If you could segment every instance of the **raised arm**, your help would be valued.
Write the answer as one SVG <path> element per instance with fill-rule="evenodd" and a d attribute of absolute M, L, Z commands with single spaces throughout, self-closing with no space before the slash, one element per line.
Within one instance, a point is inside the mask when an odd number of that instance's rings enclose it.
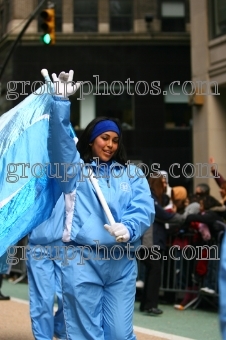
<path fill-rule="evenodd" d="M 53 101 L 50 116 L 49 128 L 48 147 L 50 161 L 53 169 L 55 169 L 56 178 L 61 188 L 64 193 L 69 193 L 74 190 L 76 183 L 76 176 L 80 162 L 80 156 L 76 148 L 74 140 L 70 136 L 70 103 L 68 96 L 73 95 L 78 89 L 81 83 L 73 83 L 73 71 L 69 71 L 69 73 L 61 72 L 58 78 L 56 74 L 52 74 L 54 91 L 53 96 Z M 48 71 L 44 68 L 41 72 L 45 79 L 48 80 Z"/>
<path fill-rule="evenodd" d="M 221 187 L 221 185 L 225 180 L 225 178 L 219 173 L 218 172 L 214 165 L 216 164 L 214 158 L 212 157 L 210 157 L 209 162 L 211 165 L 211 171 L 213 175 L 215 180 L 219 187 Z"/>

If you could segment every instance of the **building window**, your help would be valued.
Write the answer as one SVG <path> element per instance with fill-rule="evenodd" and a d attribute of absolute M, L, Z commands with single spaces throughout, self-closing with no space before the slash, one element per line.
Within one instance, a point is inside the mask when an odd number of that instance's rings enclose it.
<path fill-rule="evenodd" d="M 162 31 L 165 32 L 184 32 L 186 27 L 185 26 L 185 6 L 184 2 L 164 2 L 164 0 L 161 4 L 161 15 Z"/>
<path fill-rule="evenodd" d="M 96 0 L 74 0 L 74 31 L 77 32 L 97 32 L 98 28 L 98 1 Z"/>
<path fill-rule="evenodd" d="M 8 1 L 4 0 L 3 0 L 1 1 L 0 2 L 0 38 L 4 36 L 7 32 L 7 23 L 8 25 L 10 15 L 10 11 L 9 7 L 10 5 Z"/>
<path fill-rule="evenodd" d="M 58 32 L 62 32 L 62 0 L 54 0 L 55 8 L 55 31 Z"/>
<path fill-rule="evenodd" d="M 226 34 L 226 1 L 224 0 L 210 0 L 209 3 L 209 10 L 210 22 L 211 26 L 210 29 L 210 38 L 215 38 L 222 35 Z"/>
<path fill-rule="evenodd" d="M 96 117 L 103 116 L 114 118 L 118 118 L 121 124 L 123 129 L 134 129 L 134 96 L 130 95 L 125 91 L 119 95 L 113 95 L 110 90 L 110 86 L 106 82 L 105 86 L 99 86 L 99 92 L 96 89 L 94 84 L 91 92 L 90 87 L 84 85 L 83 92 L 85 93 L 89 93 L 88 95 L 84 95 L 84 100 L 80 100 L 82 97 L 80 89 L 76 93 L 76 94 L 70 97 L 71 103 L 71 122 L 75 129 L 84 129 L 90 121 Z M 119 93 L 121 89 L 114 85 L 114 92 Z M 95 93 L 99 93 L 98 95 L 93 94 Z M 133 91 L 132 87 L 130 91 Z"/>
<path fill-rule="evenodd" d="M 164 90 L 165 92 L 164 99 L 165 121 L 165 128 L 169 129 L 180 128 L 187 128 L 191 127 L 192 121 L 192 113 L 191 106 L 188 105 L 189 101 L 189 94 L 192 92 L 189 84 L 183 89 L 182 86 L 174 84 L 173 88 L 167 85 Z"/>
<path fill-rule="evenodd" d="M 3 9 L 0 9 L 0 38 L 2 38 L 2 36 L 3 36 L 5 32 L 4 31 L 4 13 Z"/>
<path fill-rule="evenodd" d="M 55 14 L 55 31 L 58 32 L 62 32 L 62 0 L 54 0 L 52 3 L 54 4 Z M 41 25 L 43 21 L 43 20 L 39 15 L 38 17 L 38 32 L 41 32 L 42 30 Z M 45 4 L 42 9 L 42 10 L 47 8 L 47 6 Z M 41 0 L 38 1 L 41 2 Z"/>
<path fill-rule="evenodd" d="M 133 30 L 133 1 L 131 0 L 109 0 L 110 2 L 110 31 L 113 32 L 128 32 Z"/>

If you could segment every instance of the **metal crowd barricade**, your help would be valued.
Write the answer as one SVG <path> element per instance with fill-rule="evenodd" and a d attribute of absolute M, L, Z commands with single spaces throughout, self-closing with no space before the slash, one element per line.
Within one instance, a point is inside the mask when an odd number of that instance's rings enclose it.
<path fill-rule="evenodd" d="M 194 261 L 192 252 L 193 243 L 192 239 L 194 234 L 187 234 L 183 233 L 185 234 L 180 234 L 178 238 L 181 242 L 174 243 L 175 235 L 170 235 L 168 239 L 166 250 L 162 253 L 162 264 L 161 291 L 182 292 L 190 291 L 191 290 L 186 288 L 191 285 L 192 275 L 195 271 L 195 261 Z M 186 244 L 183 248 L 184 240 L 187 240 Z M 184 250 L 186 246 L 186 252 Z M 185 255 L 187 258 L 186 260 Z"/>
<path fill-rule="evenodd" d="M 217 307 L 218 293 L 218 273 L 220 258 L 220 246 L 224 232 L 218 232 L 218 236 L 207 242 L 194 242 L 195 233 L 183 233 L 169 236 L 166 249 L 162 255 L 162 274 L 160 292 L 174 292 L 178 295 L 184 293 L 193 293 L 194 298 L 184 306 L 184 310 L 192 305 L 194 310 L 199 305 L 202 300 L 206 300 L 215 307 Z M 203 286 L 206 275 L 210 275 L 210 279 L 214 280 L 214 294 L 209 294 L 199 289 Z M 208 273 L 201 275 L 197 272 L 198 261 L 208 261 L 207 266 L 207 271 L 212 269 L 212 276 Z M 208 255 L 206 260 L 204 255 L 202 259 L 202 250 L 206 249 Z"/>

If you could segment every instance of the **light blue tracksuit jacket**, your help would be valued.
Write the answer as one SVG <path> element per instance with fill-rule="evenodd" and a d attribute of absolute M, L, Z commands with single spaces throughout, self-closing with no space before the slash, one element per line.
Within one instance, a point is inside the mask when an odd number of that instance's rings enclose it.
<path fill-rule="evenodd" d="M 27 269 L 29 286 L 30 312 L 33 334 L 36 340 L 52 340 L 54 335 L 61 339 L 66 339 L 66 331 L 63 313 L 63 311 L 61 277 L 61 267 L 64 244 L 62 241 L 63 226 L 65 213 L 64 195 L 62 193 L 56 204 L 49 219 L 34 229 L 29 236 L 27 259 Z M 55 298 L 57 296 L 58 309 L 53 317 L 53 309 Z"/>
<path fill-rule="evenodd" d="M 92 169 L 98 178 L 98 182 L 101 189 L 116 222 L 122 222 L 128 229 L 131 236 L 128 245 L 116 242 L 115 237 L 111 236 L 103 227 L 108 221 L 92 184 L 88 177 L 88 170 L 75 147 L 75 143 L 70 137 L 70 101 L 55 97 L 50 118 L 50 127 L 48 145 L 51 163 L 58 166 L 57 173 L 58 181 L 62 190 L 66 194 L 66 216 L 63 240 L 69 243 L 68 256 L 71 260 L 62 267 L 62 279 L 64 302 L 64 311 L 68 339 L 91 340 L 95 339 L 106 340 L 135 339 L 132 326 L 133 308 L 135 293 L 135 284 L 137 272 L 136 261 L 132 260 L 135 250 L 140 244 L 140 238 L 153 222 L 154 218 L 154 206 L 149 187 L 146 179 L 142 172 L 131 165 L 127 168 L 112 161 L 109 167 L 99 166 L 96 161 L 91 162 Z"/>

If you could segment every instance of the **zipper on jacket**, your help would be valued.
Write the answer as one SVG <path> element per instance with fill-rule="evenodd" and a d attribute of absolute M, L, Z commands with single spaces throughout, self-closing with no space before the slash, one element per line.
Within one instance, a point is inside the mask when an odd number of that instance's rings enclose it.
<path fill-rule="evenodd" d="M 107 183 L 109 189 L 110 187 L 109 178 L 107 178 Z"/>

